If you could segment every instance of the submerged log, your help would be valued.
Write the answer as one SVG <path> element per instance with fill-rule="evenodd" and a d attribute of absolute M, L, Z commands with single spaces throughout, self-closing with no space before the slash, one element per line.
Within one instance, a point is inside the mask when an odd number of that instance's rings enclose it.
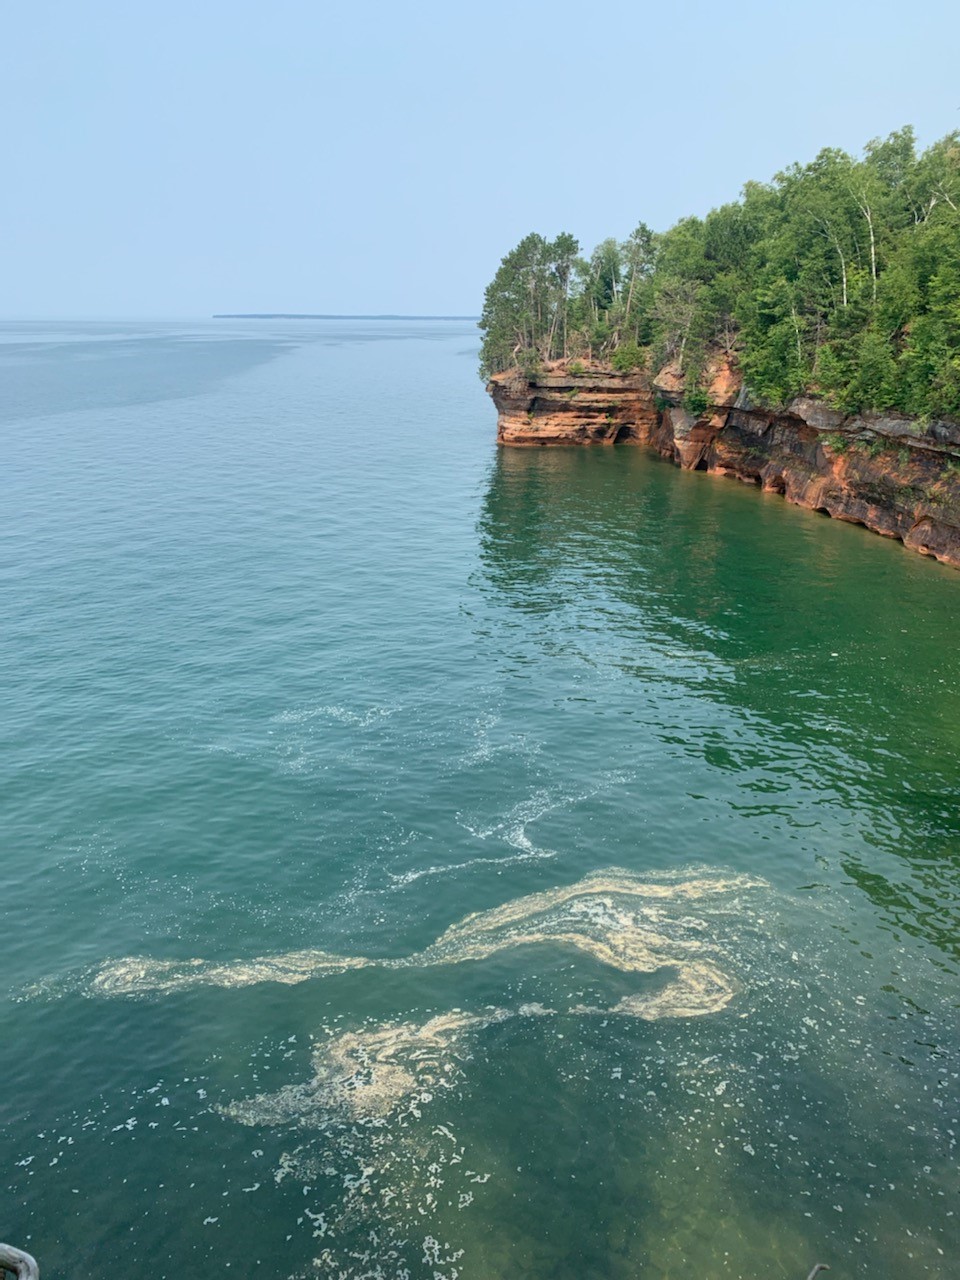
<path fill-rule="evenodd" d="M 21 1280 L 39 1280 L 39 1267 L 32 1255 L 8 1245 L 0 1243 L 0 1278 L 4 1271 L 11 1272 Z"/>

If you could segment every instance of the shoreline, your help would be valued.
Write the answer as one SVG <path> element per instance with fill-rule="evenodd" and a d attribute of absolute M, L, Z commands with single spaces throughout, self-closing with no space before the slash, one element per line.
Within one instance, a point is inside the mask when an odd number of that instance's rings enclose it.
<path fill-rule="evenodd" d="M 669 365 L 653 376 L 643 371 L 620 373 L 598 363 L 570 369 L 571 362 L 559 361 L 532 375 L 513 370 L 493 375 L 486 387 L 498 410 L 497 443 L 508 447 L 605 446 L 624 444 L 650 447 L 682 469 L 723 475 L 783 496 L 787 501 L 901 541 L 907 548 L 960 569 L 960 426 L 945 422 L 924 423 L 897 415 L 845 415 L 812 396 L 801 396 L 777 411 L 753 404 L 733 362 L 718 357 L 711 367 L 705 406 L 695 414 L 685 407 L 683 380 Z"/>

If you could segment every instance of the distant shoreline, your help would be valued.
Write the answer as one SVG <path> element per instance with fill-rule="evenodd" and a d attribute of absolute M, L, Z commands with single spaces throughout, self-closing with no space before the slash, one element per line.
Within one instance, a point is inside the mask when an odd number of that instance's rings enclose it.
<path fill-rule="evenodd" d="M 318 313 L 216 313 L 211 318 L 218 319 L 248 319 L 319 320 L 370 320 L 475 321 L 479 320 L 479 315 L 416 315 L 394 314 L 350 314 Z"/>

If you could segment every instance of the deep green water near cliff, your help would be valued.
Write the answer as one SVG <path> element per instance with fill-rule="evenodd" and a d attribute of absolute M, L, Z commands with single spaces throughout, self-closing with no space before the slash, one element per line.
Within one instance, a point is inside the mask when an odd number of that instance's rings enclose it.
<path fill-rule="evenodd" d="M 960 1247 L 957 1159 L 960 919 L 960 575 L 868 534 L 633 449 L 496 452 L 493 411 L 475 376 L 476 334 L 464 323 L 221 323 L 201 325 L 4 326 L 0 334 L 3 495 L 0 936 L 0 1237 L 36 1252 L 47 1275 L 344 1275 L 502 1277 L 801 1277 L 819 1260 L 841 1276 L 947 1275 Z M 394 967 L 472 913 L 575 885 L 598 872 L 587 890 L 544 898 L 511 944 L 478 949 L 456 930 L 440 962 Z M 697 1016 L 669 1016 L 676 975 L 707 960 L 734 993 Z M 302 951 L 291 982 L 254 981 L 250 960 Z M 615 952 L 647 956 L 646 973 L 569 939 L 600 932 Z M 334 972 L 315 950 L 381 964 Z M 336 1087 L 343 1048 L 359 1071 L 349 1090 Z"/>

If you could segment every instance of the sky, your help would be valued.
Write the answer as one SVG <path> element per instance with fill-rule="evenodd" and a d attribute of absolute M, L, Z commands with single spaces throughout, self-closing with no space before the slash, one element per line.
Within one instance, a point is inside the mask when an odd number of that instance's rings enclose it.
<path fill-rule="evenodd" d="M 913 123 L 924 146 L 960 126 L 960 3 L 956 0 L 808 0 L 794 4 L 754 0 L 585 3 L 323 0 L 8 0 L 0 55 L 3 197 L 0 203 L 0 316 L 7 318 L 200 318 L 216 312 L 475 314 L 500 259 L 525 233 L 571 231 L 587 248 L 608 235 L 624 238 L 641 218 L 656 229 L 736 198 L 745 180 L 762 180 L 829 145 L 859 153 L 865 141 Z"/>

